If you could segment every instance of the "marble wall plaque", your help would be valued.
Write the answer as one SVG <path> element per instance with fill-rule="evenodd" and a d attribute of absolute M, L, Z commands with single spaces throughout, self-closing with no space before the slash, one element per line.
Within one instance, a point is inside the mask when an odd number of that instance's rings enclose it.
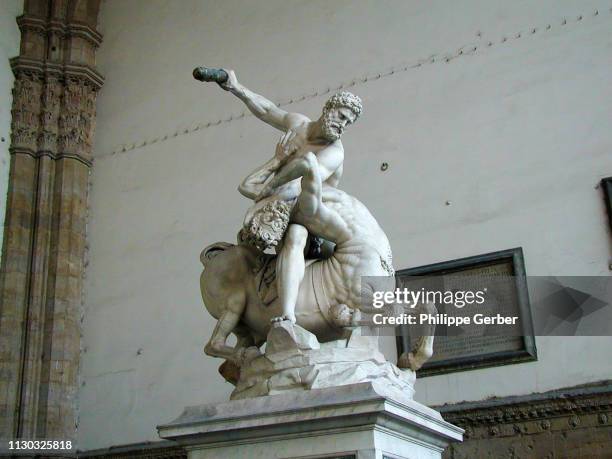
<path fill-rule="evenodd" d="M 612 231 L 612 177 L 608 177 L 601 180 L 601 186 L 604 193 L 604 197 L 605 205 L 607 209 L 609 222 Z"/>
<path fill-rule="evenodd" d="M 413 290 L 423 285 L 426 289 L 433 285 L 443 283 L 445 289 L 457 289 L 476 291 L 491 286 L 491 278 L 503 278 L 509 281 L 495 282 L 495 296 L 490 295 L 482 305 L 470 305 L 470 314 L 481 313 L 489 316 L 498 313 L 509 316 L 518 316 L 519 320 L 512 330 L 504 326 L 488 327 L 487 333 L 483 334 L 481 326 L 472 325 L 462 326 L 458 333 L 456 327 L 437 326 L 434 342 L 434 355 L 418 372 L 419 377 L 478 368 L 533 360 L 537 358 L 531 313 L 526 283 L 522 249 L 518 248 L 398 271 L 396 274 L 397 286 L 402 288 L 409 284 Z M 397 340 L 398 356 L 413 343 L 417 337 L 410 335 L 410 326 L 401 326 Z M 466 314 L 465 308 L 460 311 L 452 306 L 437 304 L 438 314 Z"/>

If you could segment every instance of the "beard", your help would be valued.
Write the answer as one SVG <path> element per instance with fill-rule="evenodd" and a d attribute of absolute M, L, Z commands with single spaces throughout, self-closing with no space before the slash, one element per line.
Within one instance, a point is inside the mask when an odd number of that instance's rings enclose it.
<path fill-rule="evenodd" d="M 328 116 L 324 114 L 323 119 L 323 123 L 322 127 L 323 133 L 325 138 L 331 142 L 340 139 L 343 132 L 342 128 L 334 124 Z"/>

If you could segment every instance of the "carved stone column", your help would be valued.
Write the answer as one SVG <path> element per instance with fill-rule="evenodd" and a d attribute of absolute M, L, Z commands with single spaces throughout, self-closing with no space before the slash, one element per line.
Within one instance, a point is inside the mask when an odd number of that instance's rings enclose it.
<path fill-rule="evenodd" d="M 92 161 L 91 151 L 95 120 L 95 100 L 104 79 L 95 71 L 95 52 L 103 37 L 96 31 L 99 0 L 25 0 L 24 14 L 17 19 L 21 32 L 20 55 L 10 61 L 16 79 L 13 91 L 11 159 L 2 262 L 0 273 L 0 438 L 73 439 L 76 428 L 76 399 L 80 344 L 80 311 L 85 249 L 88 179 Z"/>

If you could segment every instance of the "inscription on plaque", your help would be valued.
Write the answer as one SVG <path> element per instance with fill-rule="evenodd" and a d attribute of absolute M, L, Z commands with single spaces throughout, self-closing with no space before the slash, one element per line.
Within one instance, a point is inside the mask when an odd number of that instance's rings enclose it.
<path fill-rule="evenodd" d="M 516 323 L 511 325 L 478 325 L 473 323 L 457 326 L 437 324 L 433 356 L 421 369 L 417 375 L 424 376 L 537 359 L 521 248 L 503 251 L 400 271 L 396 273 L 397 287 L 414 290 L 454 292 L 482 292 L 485 299 L 481 304 L 474 302 L 468 305 L 460 305 L 436 302 L 439 317 L 473 317 L 481 313 L 483 317 L 491 317 L 498 314 L 508 317 L 517 317 Z M 398 341 L 398 355 L 415 343 L 419 333 L 410 334 L 411 326 L 401 326 Z"/>

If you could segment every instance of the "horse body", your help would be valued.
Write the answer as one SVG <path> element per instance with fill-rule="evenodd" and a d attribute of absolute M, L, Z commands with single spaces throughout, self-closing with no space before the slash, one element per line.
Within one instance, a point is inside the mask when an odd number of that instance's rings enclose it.
<path fill-rule="evenodd" d="M 337 245 L 332 256 L 324 260 L 308 260 L 304 278 L 300 286 L 295 312 L 297 324 L 314 334 L 322 342 L 341 338 L 344 333 L 342 322 L 337 320 L 340 305 L 348 309 L 349 314 L 360 309 L 362 290 L 362 276 L 392 276 L 390 245 L 385 234 L 367 208 L 353 197 L 334 189 L 334 194 L 326 199 L 326 204 L 341 216 L 350 229 L 351 238 L 334 241 Z M 275 280 L 266 286 L 262 280 L 265 276 L 264 269 L 275 270 L 275 258 L 271 255 L 263 254 L 256 249 L 244 244 L 217 243 L 205 248 L 200 257 L 205 267 L 200 280 L 202 297 L 207 308 L 214 317 L 219 319 L 226 308 L 224 302 L 230 292 L 242 292 L 245 303 L 240 321 L 251 333 L 256 341 L 264 340 L 270 328 L 270 320 L 282 314 L 278 298 L 265 302 L 263 296 L 274 297 L 267 289 L 275 289 Z M 327 238 L 333 238 L 328 234 L 321 234 Z"/>

